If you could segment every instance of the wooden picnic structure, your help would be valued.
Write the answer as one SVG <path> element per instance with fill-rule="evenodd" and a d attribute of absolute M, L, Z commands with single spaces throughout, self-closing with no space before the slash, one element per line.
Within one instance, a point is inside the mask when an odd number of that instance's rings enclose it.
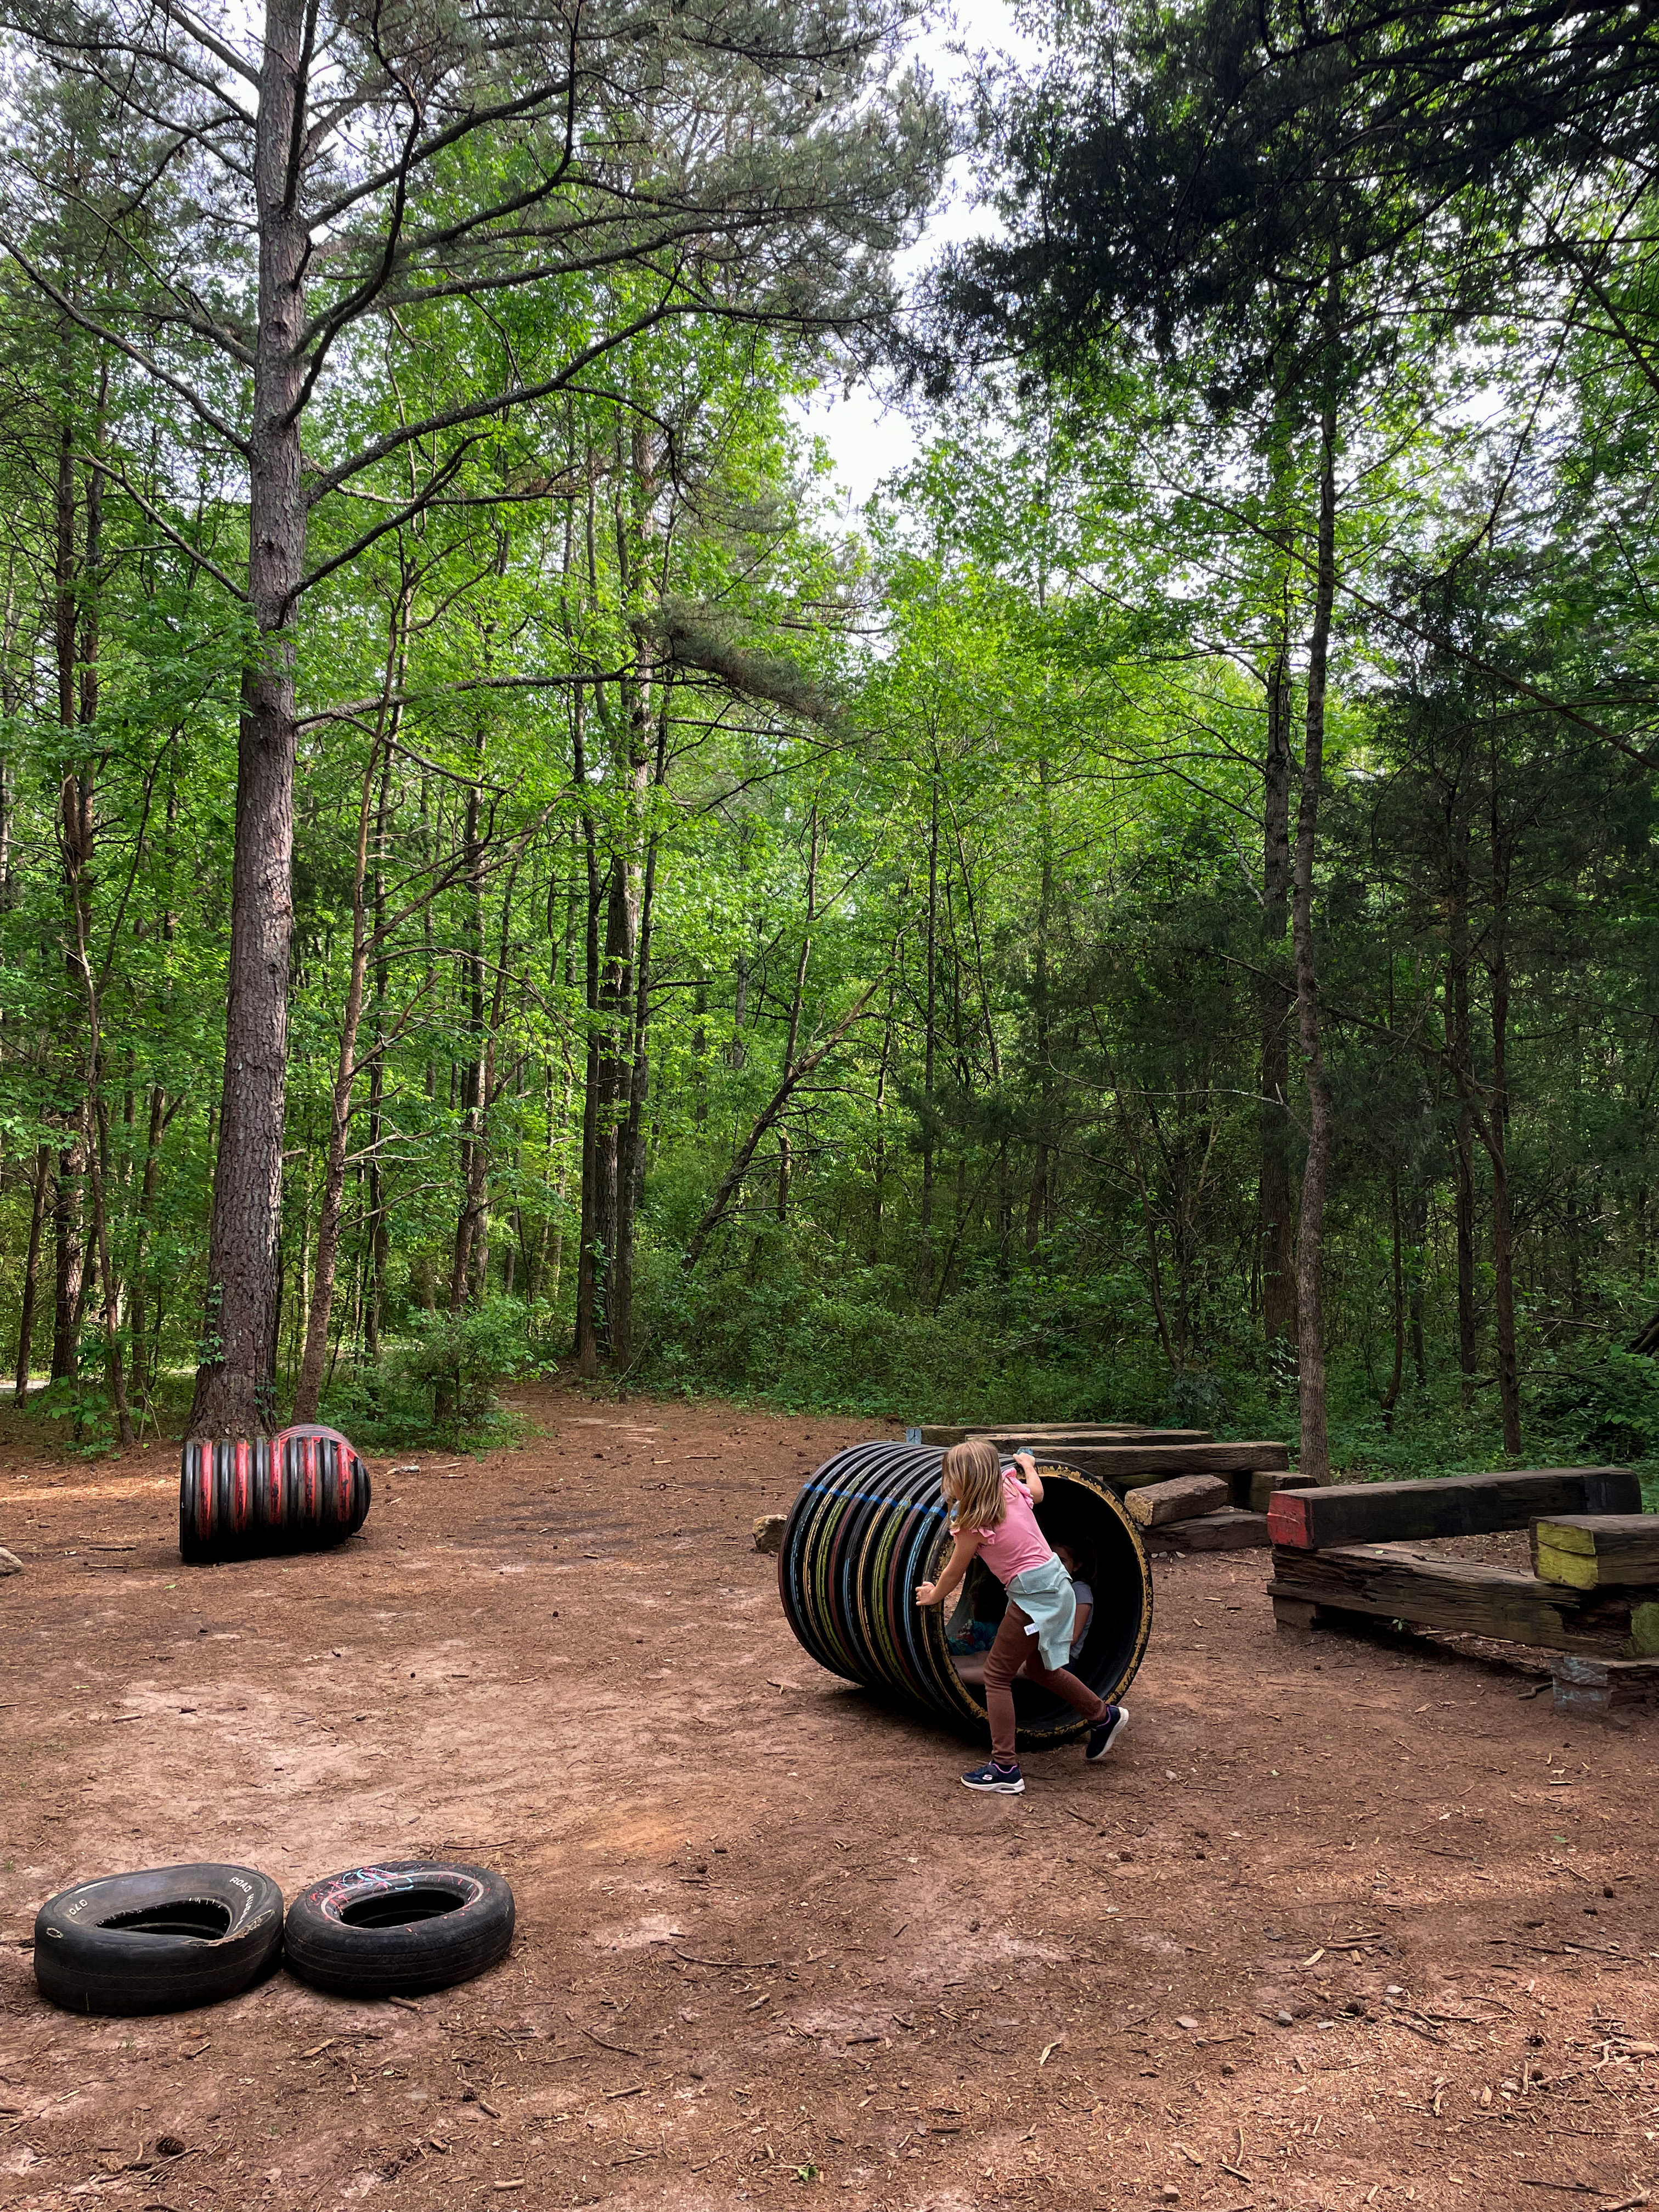
<path fill-rule="evenodd" d="M 1632 1469 L 1599 1467 L 1546 1469 L 1282 1490 L 1269 1501 L 1267 1516 L 1273 1567 L 1268 1589 L 1279 1627 L 1295 1633 L 1351 1626 L 1367 1617 L 1505 1640 L 1550 1650 L 1558 1709 L 1604 1713 L 1659 1689 L 1659 1517 L 1642 1514 L 1639 1482 Z M 1421 1549 L 1425 1541 L 1526 1530 L 1531 1534 L 1531 1572 Z"/>
<path fill-rule="evenodd" d="M 1264 1547 L 1269 1543 L 1267 1505 L 1277 1490 L 1304 1480 L 1290 1469 L 1287 1446 L 1275 1440 L 1218 1441 L 1210 1431 L 1123 1424 L 1015 1424 L 975 1427 L 929 1425 L 910 1433 L 913 1443 L 944 1448 L 974 1437 L 992 1443 L 1005 1455 L 1024 1449 L 1059 1461 L 1108 1486 L 1123 1500 L 1148 1552 L 1156 1553 Z"/>
<path fill-rule="evenodd" d="M 1274 1441 L 1218 1442 L 1209 1431 L 1127 1424 L 1003 1423 L 973 1426 L 933 1425 L 910 1431 L 910 1443 L 942 1449 L 972 1437 L 1072 1466 L 1115 1492 L 1148 1553 L 1272 1547 L 1273 1576 L 1267 1588 L 1279 1627 L 1293 1633 L 1352 1626 L 1366 1617 L 1502 1639 L 1551 1650 L 1556 1708 L 1603 1714 L 1659 1692 L 1659 1516 L 1642 1513 L 1639 1480 L 1628 1468 L 1553 1468 L 1319 1486 L 1290 1469 L 1287 1446 Z M 1531 1572 L 1421 1549 L 1438 1539 L 1524 1530 L 1531 1533 Z"/>

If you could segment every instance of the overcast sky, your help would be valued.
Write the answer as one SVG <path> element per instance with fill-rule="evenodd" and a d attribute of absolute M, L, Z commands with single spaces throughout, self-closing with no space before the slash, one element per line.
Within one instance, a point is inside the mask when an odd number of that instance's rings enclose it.
<path fill-rule="evenodd" d="M 875 392 L 862 384 L 843 398 L 837 386 L 818 394 L 802 415 L 810 428 L 826 440 L 836 463 L 838 483 L 853 506 L 865 501 L 882 477 L 907 463 L 918 447 L 915 428 L 897 408 L 884 408 Z M 969 54 L 983 50 L 1030 59 L 1039 49 L 1017 28 L 1008 0 L 957 0 L 917 41 L 917 49 L 943 88 L 962 82 L 969 64 L 952 48 L 964 45 Z M 909 276 L 925 267 L 945 245 L 987 228 L 993 218 L 975 204 L 975 180 L 966 159 L 952 163 L 944 202 L 931 217 L 918 244 L 899 261 L 900 274 Z"/>

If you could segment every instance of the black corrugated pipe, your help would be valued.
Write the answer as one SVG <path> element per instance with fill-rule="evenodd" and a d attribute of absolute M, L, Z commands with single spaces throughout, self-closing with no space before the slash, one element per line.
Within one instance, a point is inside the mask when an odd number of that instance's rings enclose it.
<path fill-rule="evenodd" d="M 787 1619 L 800 1644 L 820 1665 L 918 1712 L 985 1730 L 988 1722 L 981 1687 L 959 1675 L 948 1638 L 959 1603 L 923 1609 L 915 1602 L 915 1586 L 938 1575 L 949 1554 L 948 1511 L 939 1490 L 941 1449 L 874 1442 L 853 1446 L 828 1461 L 805 1482 L 787 1520 L 779 1560 L 780 1592 Z M 1145 1549 L 1121 1504 L 1108 1486 L 1059 1462 L 1037 1460 L 1045 1494 L 1036 1516 L 1051 1544 L 1077 1546 L 1089 1560 L 1095 1603 L 1084 1645 L 1071 1662 L 1072 1670 L 1107 1700 L 1116 1701 L 1139 1667 L 1152 1622 L 1152 1585 Z M 1070 1707 L 1016 1680 L 1014 1691 L 1022 1745 L 1038 1747 L 1080 1735 L 1085 1727 Z M 1000 1614 L 1001 1586 L 982 1575 L 976 1592 L 971 1572 L 964 1590 L 981 1620 Z"/>
<path fill-rule="evenodd" d="M 354 1447 L 339 1431 L 319 1424 L 295 1425 L 270 1438 L 185 1443 L 182 1451 L 179 1500 L 179 1549 L 184 1561 L 192 1564 L 328 1547 L 361 1529 L 369 1508 L 371 1493 L 368 1469 Z"/>

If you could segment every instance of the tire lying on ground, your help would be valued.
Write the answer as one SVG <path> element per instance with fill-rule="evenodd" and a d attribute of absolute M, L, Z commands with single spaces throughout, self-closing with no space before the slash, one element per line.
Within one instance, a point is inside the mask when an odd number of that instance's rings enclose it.
<path fill-rule="evenodd" d="M 216 1863 L 192 1863 L 104 1877 L 77 1885 L 48 1899 L 36 1916 L 33 1962 L 38 1986 L 52 2002 L 81 2013 L 126 2015 L 187 2009 L 227 1997 L 246 1988 L 274 1962 L 283 1936 L 283 1897 L 277 1883 L 251 1868 Z"/>
<path fill-rule="evenodd" d="M 310 1884 L 289 1908 L 284 1934 L 286 1964 L 297 1977 L 324 1991 L 368 1999 L 432 1991 L 473 1978 L 505 1957 L 512 1942 L 515 1916 L 514 1894 L 504 1876 L 482 1867 L 421 1861 L 390 1861 L 343 1871 Z"/>
<path fill-rule="evenodd" d="M 330 1547 L 362 1528 L 371 1502 L 370 1478 L 362 1456 L 342 1433 L 321 1424 L 290 1427 L 270 1438 L 185 1443 L 180 1458 L 179 1550 L 186 1565 Z"/>

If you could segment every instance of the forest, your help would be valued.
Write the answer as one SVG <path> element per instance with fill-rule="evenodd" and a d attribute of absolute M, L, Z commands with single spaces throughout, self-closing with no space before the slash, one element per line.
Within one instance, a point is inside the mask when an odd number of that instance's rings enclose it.
<path fill-rule="evenodd" d="M 1659 1204 L 1647 1152 L 1659 1066 L 1659 556 L 1650 532 L 1659 490 L 1659 27 L 1648 7 L 1139 0 L 1026 13 L 1038 58 L 929 76 L 913 0 L 270 0 L 249 14 L 166 0 L 7 0 L 0 282 L 0 1338 L 20 1407 L 90 1451 L 327 1416 L 367 1441 L 489 1433 L 501 1379 L 554 1368 L 608 1389 L 729 1393 L 891 1418 L 1141 1418 L 1292 1440 L 1312 1473 L 1659 1457 L 1659 1377 L 1647 1352 Z M 808 403 L 864 380 L 909 410 L 916 457 L 849 507 Z M 954 176 L 982 204 L 975 234 L 929 248 L 929 217 Z"/>

